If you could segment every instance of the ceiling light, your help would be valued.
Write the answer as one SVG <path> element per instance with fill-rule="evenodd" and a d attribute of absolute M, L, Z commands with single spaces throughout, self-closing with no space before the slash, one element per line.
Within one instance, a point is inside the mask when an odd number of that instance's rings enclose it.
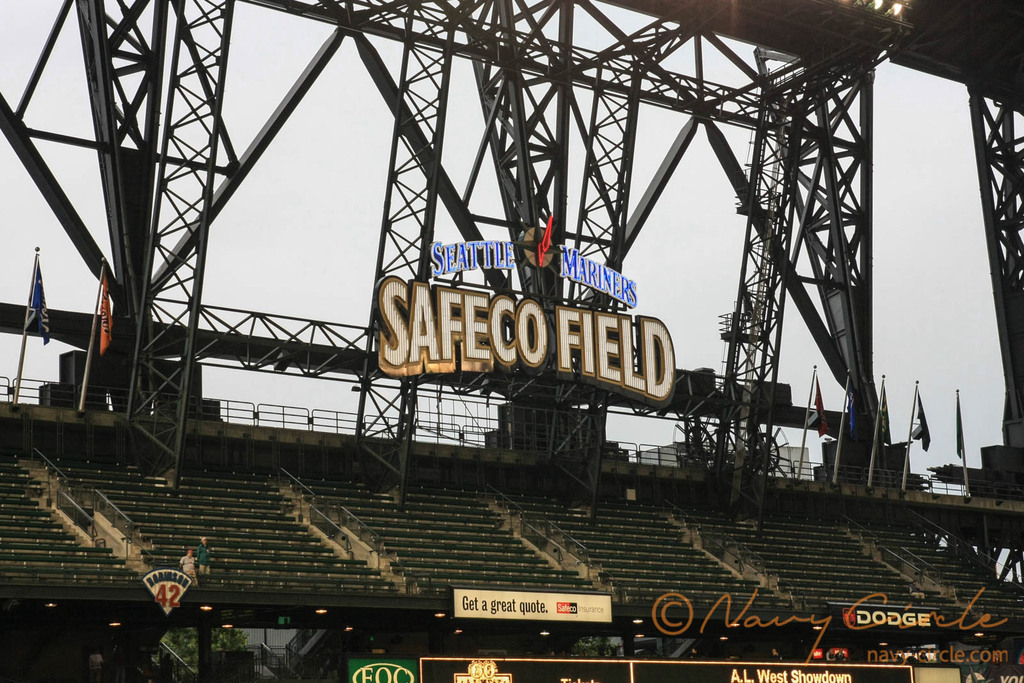
<path fill-rule="evenodd" d="M 637 618 L 632 620 L 632 623 L 637 624 L 643 623 L 643 619 L 639 618 Z"/>
<path fill-rule="evenodd" d="M 982 632 L 975 632 L 973 635 L 976 637 L 984 637 L 986 633 Z"/>
<path fill-rule="evenodd" d="M 719 637 L 719 640 L 723 641 L 727 641 L 729 637 L 724 635 Z"/>
<path fill-rule="evenodd" d="M 117 621 L 114 621 L 107 624 L 111 627 L 119 627 L 123 624 L 122 623 Z"/>
<path fill-rule="evenodd" d="M 542 636 L 546 636 L 550 635 L 550 632 L 546 630 L 544 630 L 540 632 L 541 637 Z"/>
<path fill-rule="evenodd" d="M 44 607 L 49 608 L 53 608 L 57 606 L 57 604 L 52 602 L 47 602 L 49 603 L 45 603 Z"/>
<path fill-rule="evenodd" d="M 354 627 L 350 626 L 346 626 L 344 629 L 345 632 L 350 632 L 354 630 Z"/>
<path fill-rule="evenodd" d="M 446 613 L 444 612 L 438 612 L 433 615 L 437 618 L 444 618 L 446 615 Z"/>
<path fill-rule="evenodd" d="M 233 624 L 227 623 L 229 624 L 222 624 L 221 628 L 225 629 L 229 629 L 234 627 Z"/>
<path fill-rule="evenodd" d="M 315 614 L 321 615 L 326 614 L 328 610 L 324 608 L 319 608 L 315 610 Z"/>
<path fill-rule="evenodd" d="M 462 634 L 464 630 L 460 629 L 455 629 L 454 632 L 456 634 Z"/>
<path fill-rule="evenodd" d="M 646 636 L 642 633 L 638 633 L 633 636 L 636 638 L 642 638 Z"/>
<path fill-rule="evenodd" d="M 213 609 L 213 607 L 209 605 L 203 605 L 198 608 L 202 611 L 206 612 L 214 610 Z"/>

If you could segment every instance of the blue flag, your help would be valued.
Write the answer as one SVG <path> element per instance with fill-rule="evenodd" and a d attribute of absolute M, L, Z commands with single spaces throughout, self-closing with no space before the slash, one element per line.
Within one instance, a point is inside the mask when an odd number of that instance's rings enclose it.
<path fill-rule="evenodd" d="M 42 336 L 44 345 L 48 343 L 50 339 L 50 325 L 45 300 L 40 266 L 37 261 L 35 268 L 34 281 L 30 306 L 30 311 L 36 322 L 39 334 Z"/>
<path fill-rule="evenodd" d="M 847 397 L 847 408 L 849 424 L 849 431 L 851 440 L 856 440 L 855 415 L 855 410 L 853 389 L 850 387 Z"/>

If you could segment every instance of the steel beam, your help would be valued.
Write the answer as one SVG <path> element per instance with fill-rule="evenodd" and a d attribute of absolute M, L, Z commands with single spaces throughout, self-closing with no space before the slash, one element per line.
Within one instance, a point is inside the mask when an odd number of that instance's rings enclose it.
<path fill-rule="evenodd" d="M 142 297 L 143 305 L 137 324 L 127 419 L 154 448 L 157 455 L 149 464 L 152 468 L 174 467 L 174 486 L 180 478 L 180 464 L 184 449 L 193 371 L 196 363 L 196 339 L 200 316 L 214 178 L 222 136 L 222 109 L 234 0 L 181 0 L 175 5 L 176 29 L 171 66 L 170 97 L 165 118 L 158 188 L 159 201 L 153 213 L 145 271 L 148 275 Z M 195 254 L 184 259 L 172 249 L 187 232 L 196 232 Z M 178 261 L 171 281 L 159 286 L 153 278 L 163 262 Z M 183 349 L 176 354 L 170 331 L 181 329 L 185 334 Z M 188 164 L 174 163 L 174 158 L 188 160 Z"/>
<path fill-rule="evenodd" d="M 1005 407 L 1003 421 L 1003 438 L 1006 445 L 1019 448 L 1024 447 L 1024 238 L 1024 138 L 1024 106 L 1018 101 L 997 101 L 984 97 L 975 85 L 970 90 L 970 107 L 986 237 L 995 304 L 996 322 L 1005 383 Z"/>

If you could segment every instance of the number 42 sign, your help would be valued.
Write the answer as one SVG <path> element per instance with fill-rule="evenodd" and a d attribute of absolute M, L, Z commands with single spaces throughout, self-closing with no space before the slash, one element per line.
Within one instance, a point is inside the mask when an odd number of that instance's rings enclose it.
<path fill-rule="evenodd" d="M 176 608 L 180 606 L 180 600 L 193 582 L 189 576 L 175 569 L 154 569 L 145 575 L 142 580 L 147 588 L 166 615 Z"/>

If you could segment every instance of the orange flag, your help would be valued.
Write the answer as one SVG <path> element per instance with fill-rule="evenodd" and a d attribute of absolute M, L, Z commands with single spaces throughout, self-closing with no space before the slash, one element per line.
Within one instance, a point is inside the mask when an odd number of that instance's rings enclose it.
<path fill-rule="evenodd" d="M 112 323 L 111 308 L 107 277 L 104 271 L 102 282 L 101 306 L 100 315 L 101 319 L 100 342 L 100 356 L 104 355 L 111 343 L 112 339 Z"/>

